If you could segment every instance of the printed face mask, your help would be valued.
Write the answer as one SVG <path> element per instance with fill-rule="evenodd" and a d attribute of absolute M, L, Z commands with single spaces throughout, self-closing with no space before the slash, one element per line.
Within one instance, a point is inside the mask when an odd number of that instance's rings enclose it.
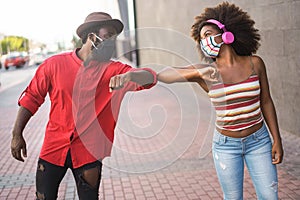
<path fill-rule="evenodd" d="M 208 37 L 203 39 L 201 39 L 200 43 L 202 52 L 204 53 L 206 57 L 213 57 L 213 58 L 218 56 L 221 46 L 224 42 L 217 44 L 215 41 L 215 37 L 222 35 L 220 34 L 216 34 L 218 35 Z"/>

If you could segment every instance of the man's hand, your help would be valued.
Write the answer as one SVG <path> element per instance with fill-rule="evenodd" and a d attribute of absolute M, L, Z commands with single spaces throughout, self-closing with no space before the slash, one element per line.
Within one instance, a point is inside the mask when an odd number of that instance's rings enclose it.
<path fill-rule="evenodd" d="M 28 157 L 27 156 L 26 143 L 23 137 L 24 136 L 13 136 L 13 137 L 11 141 L 11 153 L 14 158 L 20 161 L 24 162 L 24 158 Z M 22 156 L 21 154 L 22 151 Z"/>
<path fill-rule="evenodd" d="M 126 72 L 128 73 L 121 74 L 111 77 L 109 85 L 109 91 L 112 92 L 112 90 L 115 90 L 123 88 L 125 84 L 131 81 L 130 72 Z"/>

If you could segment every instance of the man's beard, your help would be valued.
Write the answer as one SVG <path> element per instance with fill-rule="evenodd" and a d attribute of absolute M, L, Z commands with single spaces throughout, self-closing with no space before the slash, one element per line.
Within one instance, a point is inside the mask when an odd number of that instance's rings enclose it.
<path fill-rule="evenodd" d="M 102 41 L 100 44 L 99 43 L 96 47 L 98 48 L 91 47 L 93 48 L 91 53 L 89 57 L 84 63 L 84 64 L 86 67 L 89 63 L 91 61 L 106 62 L 110 60 L 114 54 L 116 49 L 116 45 L 115 40 L 111 40 L 110 39 Z"/>

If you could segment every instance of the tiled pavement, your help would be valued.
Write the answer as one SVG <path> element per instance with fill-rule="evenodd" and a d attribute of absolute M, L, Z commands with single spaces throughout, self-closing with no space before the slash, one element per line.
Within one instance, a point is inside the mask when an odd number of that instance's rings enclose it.
<path fill-rule="evenodd" d="M 168 199 L 172 200 L 199 199 L 222 199 L 222 194 L 217 179 L 213 164 L 210 150 L 212 125 L 212 111 L 203 94 L 193 85 L 187 85 L 177 84 L 170 86 L 160 84 L 151 90 L 127 95 L 123 102 L 118 124 L 116 130 L 115 146 L 111 157 L 104 160 L 103 177 L 99 193 L 101 198 L 106 200 L 113 199 L 134 199 L 138 200 L 147 199 Z M 36 164 L 43 137 L 43 133 L 49 110 L 49 101 L 44 104 L 26 127 L 25 136 L 27 143 L 28 157 L 24 163 L 16 161 L 10 156 L 10 142 L 12 125 L 16 115 L 17 108 L 15 101 L 25 85 L 22 84 L 4 91 L 0 92 L 0 99 L 9 102 L 0 104 L 0 133 L 1 137 L 0 154 L 0 200 L 9 199 L 35 199 L 35 176 Z M 279 183 L 279 199 L 300 199 L 300 160 L 299 155 L 300 137 L 282 131 L 285 153 L 284 163 L 278 165 Z M 60 186 L 58 199 L 77 199 L 75 183 L 69 170 Z M 256 199 L 254 189 L 247 171 L 245 171 L 244 194 L 244 199 Z"/>

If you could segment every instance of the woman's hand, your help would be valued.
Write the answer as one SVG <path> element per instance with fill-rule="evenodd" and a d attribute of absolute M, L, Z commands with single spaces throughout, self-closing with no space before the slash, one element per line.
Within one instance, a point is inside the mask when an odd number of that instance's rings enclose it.
<path fill-rule="evenodd" d="M 212 67 L 208 66 L 210 67 L 200 68 L 202 69 L 197 69 L 199 74 L 202 79 L 207 81 L 214 82 L 218 81 L 218 72 L 216 68 Z"/>
<path fill-rule="evenodd" d="M 272 147 L 272 163 L 275 164 L 280 164 L 282 162 L 284 153 L 281 141 L 275 141 Z"/>

